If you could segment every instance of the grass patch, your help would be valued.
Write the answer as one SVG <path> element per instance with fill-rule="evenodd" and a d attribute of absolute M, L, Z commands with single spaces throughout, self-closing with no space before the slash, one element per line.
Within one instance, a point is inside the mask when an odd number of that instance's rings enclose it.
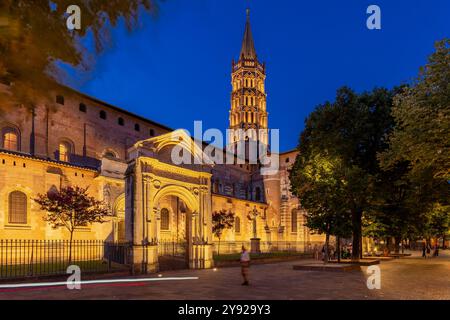
<path fill-rule="evenodd" d="M 40 276 L 53 275 L 66 274 L 66 270 L 69 265 L 67 262 L 50 262 L 46 263 L 27 264 L 15 265 L 0 265 L 0 279 L 15 278 L 21 278 L 31 276 Z M 117 265 L 113 263 L 110 269 L 107 262 L 102 260 L 96 260 L 92 261 L 74 261 L 70 264 L 79 266 L 82 272 L 106 272 L 120 269 Z"/>

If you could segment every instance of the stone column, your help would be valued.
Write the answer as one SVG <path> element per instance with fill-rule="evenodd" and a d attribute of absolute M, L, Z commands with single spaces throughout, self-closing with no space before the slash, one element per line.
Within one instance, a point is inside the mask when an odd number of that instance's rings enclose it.
<path fill-rule="evenodd" d="M 158 265 L 158 260 L 157 247 L 155 241 L 155 232 L 151 226 L 156 222 L 155 218 L 151 216 L 151 212 L 148 208 L 152 208 L 152 203 L 150 195 L 150 182 L 149 178 L 143 176 L 142 164 L 138 158 L 134 165 L 134 179 L 129 187 L 132 187 L 129 197 L 131 198 L 132 208 L 128 208 L 132 214 L 126 216 L 132 216 L 132 230 L 131 234 L 133 235 L 132 241 L 133 249 L 133 272 L 138 273 L 144 273 L 157 271 Z"/>
<path fill-rule="evenodd" d="M 192 226 L 192 245 L 189 245 L 190 250 L 189 261 L 189 267 L 195 269 L 210 268 L 213 266 L 212 249 L 212 245 L 207 242 L 212 239 L 211 218 L 211 196 L 209 188 L 202 186 L 198 191 L 198 203 L 199 211 L 195 212 L 191 215 L 192 219 L 191 223 L 188 225 Z M 200 181 L 206 183 L 208 183 L 205 178 Z"/>

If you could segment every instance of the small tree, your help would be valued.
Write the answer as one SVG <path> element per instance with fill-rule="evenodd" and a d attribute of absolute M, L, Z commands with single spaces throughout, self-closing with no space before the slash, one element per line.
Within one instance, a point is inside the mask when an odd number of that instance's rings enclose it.
<path fill-rule="evenodd" d="M 54 229 L 60 227 L 64 227 L 70 232 L 69 251 L 69 264 L 72 260 L 72 248 L 73 234 L 76 228 L 86 226 L 93 223 L 101 223 L 105 222 L 104 218 L 109 215 L 109 211 L 103 202 L 97 200 L 87 194 L 87 188 L 75 187 L 62 188 L 60 191 L 51 191 L 46 194 L 38 194 L 38 196 L 34 201 L 38 203 L 41 209 L 48 213 L 44 218 Z"/>
<path fill-rule="evenodd" d="M 234 213 L 226 211 L 227 210 L 221 210 L 218 212 L 214 212 L 212 216 L 212 223 L 213 227 L 212 229 L 213 235 L 217 237 L 219 239 L 218 250 L 218 256 L 220 253 L 220 242 L 222 234 L 225 229 L 230 229 L 233 227 L 235 219 L 234 218 Z"/>

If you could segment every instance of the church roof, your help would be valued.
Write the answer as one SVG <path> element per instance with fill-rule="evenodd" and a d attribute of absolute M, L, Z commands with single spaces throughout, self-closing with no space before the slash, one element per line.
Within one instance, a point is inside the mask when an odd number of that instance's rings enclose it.
<path fill-rule="evenodd" d="M 250 20 L 249 9 L 247 9 L 247 18 L 246 22 L 245 29 L 240 56 L 240 59 L 244 58 L 245 59 L 256 59 L 256 56 L 257 57 L 250 25 Z"/>

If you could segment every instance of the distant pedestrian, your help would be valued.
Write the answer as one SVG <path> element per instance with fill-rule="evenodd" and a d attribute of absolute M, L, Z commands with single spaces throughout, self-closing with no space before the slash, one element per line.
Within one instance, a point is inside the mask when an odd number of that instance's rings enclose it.
<path fill-rule="evenodd" d="M 423 243 L 422 252 L 422 257 L 425 258 L 426 258 L 426 245 L 427 244 Z"/>
<path fill-rule="evenodd" d="M 436 257 L 439 256 L 439 247 L 437 243 L 435 246 L 435 247 L 433 255 Z"/>
<path fill-rule="evenodd" d="M 431 245 L 429 244 L 427 244 L 426 248 L 426 252 L 427 258 L 430 258 L 431 256 Z"/>
<path fill-rule="evenodd" d="M 314 257 L 315 260 L 319 260 L 319 250 L 317 244 L 315 244 L 314 247 L 313 251 Z"/>
<path fill-rule="evenodd" d="M 242 246 L 242 251 L 240 259 L 241 269 L 241 273 L 243 277 L 244 280 L 245 281 L 241 284 L 247 286 L 249 285 L 248 276 L 250 264 L 250 257 L 249 253 L 245 247 L 246 246 Z"/>

